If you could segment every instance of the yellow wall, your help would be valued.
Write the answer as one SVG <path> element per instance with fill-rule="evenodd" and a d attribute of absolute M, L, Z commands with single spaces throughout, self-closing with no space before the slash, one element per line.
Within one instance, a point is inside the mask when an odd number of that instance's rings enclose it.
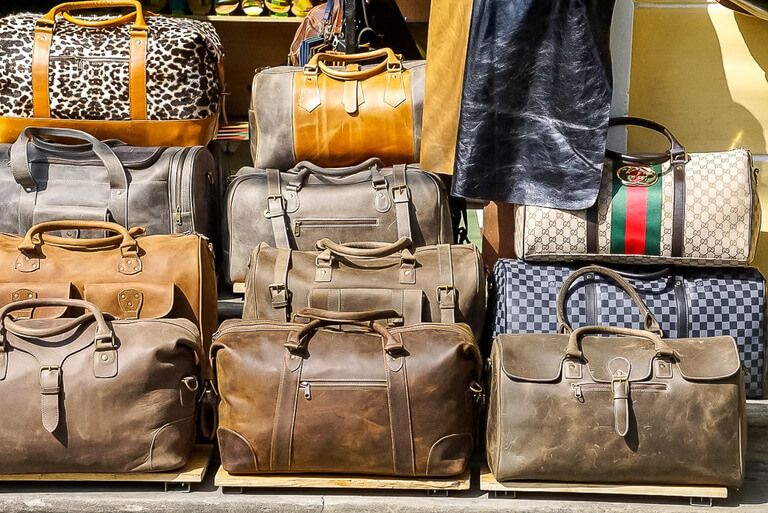
<path fill-rule="evenodd" d="M 761 168 L 760 197 L 764 208 L 760 247 L 756 264 L 768 276 L 768 161 L 759 162 L 761 156 L 768 156 L 768 22 L 735 13 L 711 0 L 635 0 L 634 11 L 629 98 L 629 114 L 649 118 L 668 126 L 690 152 L 714 151 L 740 147 L 749 148 L 758 158 L 757 167 Z M 659 150 L 663 141 L 644 130 L 631 130 L 628 139 L 629 151 Z"/>

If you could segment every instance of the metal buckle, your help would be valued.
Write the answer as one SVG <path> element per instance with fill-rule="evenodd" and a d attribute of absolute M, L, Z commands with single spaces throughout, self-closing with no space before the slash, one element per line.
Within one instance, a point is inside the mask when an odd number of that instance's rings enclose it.
<path fill-rule="evenodd" d="M 270 292 L 272 304 L 273 308 L 282 308 L 288 306 L 287 289 L 284 283 L 273 283 L 268 285 L 268 288 Z"/>
<path fill-rule="evenodd" d="M 455 287 L 452 285 L 439 285 L 437 288 L 437 298 L 441 308 L 455 308 Z"/>
<path fill-rule="evenodd" d="M 406 201 L 410 200 L 410 191 L 407 185 L 393 185 L 391 188 L 391 193 L 395 202 L 402 201 Z"/>
<path fill-rule="evenodd" d="M 268 206 L 266 210 L 265 208 L 264 215 L 265 217 L 270 219 L 274 217 L 278 217 L 284 215 L 285 211 L 285 201 L 281 193 L 276 195 L 267 195 L 267 202 Z M 279 200 L 280 206 L 280 210 L 273 213 L 271 207 L 270 202 L 274 200 Z"/>
<path fill-rule="evenodd" d="M 51 394 L 55 395 L 60 393 L 61 389 L 61 370 L 60 366 L 48 365 L 50 366 L 40 366 L 40 372 L 39 381 L 41 388 L 41 393 L 46 395 Z M 57 384 L 55 388 L 47 388 L 43 381 L 43 373 L 47 371 L 52 373 L 55 372 L 56 374 L 56 378 Z"/>
<path fill-rule="evenodd" d="M 403 70 L 403 66 L 401 62 L 395 63 L 389 63 L 388 61 L 386 68 L 388 72 L 400 72 Z"/>

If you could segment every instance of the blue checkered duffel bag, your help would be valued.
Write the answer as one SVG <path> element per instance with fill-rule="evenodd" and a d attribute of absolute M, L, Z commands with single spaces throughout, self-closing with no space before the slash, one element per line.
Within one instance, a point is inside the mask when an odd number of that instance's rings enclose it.
<path fill-rule="evenodd" d="M 646 269 L 615 269 L 630 281 L 659 323 L 666 338 L 731 336 L 736 340 L 747 374 L 745 382 L 749 398 L 762 398 L 765 372 L 765 281 L 758 270 L 750 268 L 709 268 L 670 267 L 650 272 Z M 563 264 L 541 264 L 501 258 L 495 265 L 492 278 L 495 301 L 492 300 L 493 336 L 503 333 L 554 333 L 558 329 L 556 302 L 561 286 L 567 277 L 583 266 Z M 608 278 L 594 274 L 587 274 L 574 283 L 567 298 L 565 311 L 569 324 L 574 328 L 587 325 L 606 325 L 630 328 L 642 328 L 643 322 L 630 297 Z"/>

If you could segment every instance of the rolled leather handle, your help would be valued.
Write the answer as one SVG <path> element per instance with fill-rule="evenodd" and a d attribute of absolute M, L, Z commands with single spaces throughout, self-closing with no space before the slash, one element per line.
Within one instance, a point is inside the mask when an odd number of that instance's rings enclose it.
<path fill-rule="evenodd" d="M 111 339 L 113 335 L 101 311 L 96 305 L 87 301 L 74 299 L 52 298 L 41 298 L 39 299 L 31 299 L 10 303 L 0 309 L 0 325 L 4 326 L 6 330 L 18 335 L 40 337 L 54 336 L 71 330 L 85 322 L 93 316 L 97 326 L 96 333 L 96 341 Z M 41 307 L 57 307 L 78 308 L 85 309 L 88 313 L 54 328 L 34 328 L 23 326 L 8 318 L 11 312 Z M 0 344 L 4 344 L 4 333 L 0 332 Z"/>
<path fill-rule="evenodd" d="M 389 47 L 367 52 L 352 54 L 339 54 L 324 52 L 316 53 L 304 67 L 305 73 L 314 73 L 318 69 L 328 76 L 340 80 L 362 80 L 381 73 L 387 70 L 391 70 L 398 71 L 402 70 L 402 61 Z M 384 57 L 386 59 L 367 69 L 356 71 L 347 71 L 334 69 L 327 65 L 325 61 L 332 62 L 341 62 L 346 63 L 361 62 Z"/>
<path fill-rule="evenodd" d="M 589 274 L 596 274 L 608 278 L 628 294 L 640 311 L 644 321 L 644 326 L 647 331 L 655 333 L 659 336 L 662 334 L 659 323 L 632 285 L 628 282 L 617 272 L 601 266 L 591 265 L 582 268 L 574 272 L 565 280 L 560 289 L 557 299 L 556 312 L 558 323 L 558 331 L 562 333 L 569 333 L 573 331 L 565 316 L 565 310 L 567 295 L 575 281 L 582 276 Z"/>
<path fill-rule="evenodd" d="M 675 351 L 658 335 L 649 331 L 609 326 L 586 326 L 575 329 L 570 335 L 564 356 L 579 359 L 583 359 L 583 354 L 580 343 L 582 338 L 588 334 L 609 334 L 644 338 L 653 342 L 656 354 L 660 356 L 675 357 L 676 355 Z"/>
<path fill-rule="evenodd" d="M 606 150 L 606 154 L 612 157 L 620 159 L 624 162 L 645 165 L 661 164 L 669 160 L 676 162 L 687 160 L 687 154 L 684 147 L 668 128 L 662 125 L 653 121 L 643 118 L 626 116 L 610 118 L 609 123 L 609 127 L 626 125 L 637 126 L 655 131 L 665 136 L 670 144 L 670 150 L 666 153 L 636 154 L 632 155 L 628 154 L 624 154 L 610 150 Z"/>
<path fill-rule="evenodd" d="M 412 245 L 412 241 L 408 237 L 402 237 L 393 243 L 361 242 L 341 244 L 326 238 L 317 241 L 316 246 L 318 250 L 327 250 L 334 254 L 342 256 L 365 257 L 379 257 L 388 256 L 402 251 L 407 249 Z"/>
<path fill-rule="evenodd" d="M 384 166 L 383 162 L 378 157 L 374 157 L 368 159 L 361 163 L 353 166 L 332 168 L 324 168 L 312 163 L 308 161 L 302 161 L 296 164 L 290 171 L 300 173 L 303 171 L 313 174 L 331 177 L 343 177 L 351 175 L 374 168 L 380 168 Z"/>
<path fill-rule="evenodd" d="M 133 228 L 129 230 L 119 224 L 103 221 L 63 220 L 65 221 L 53 221 L 40 223 L 31 227 L 18 247 L 19 251 L 34 251 L 37 247 L 46 243 L 59 246 L 65 246 L 85 248 L 99 248 L 116 244 L 119 240 L 120 249 L 138 250 L 138 243 L 134 237 L 144 232 L 143 228 Z M 69 229 L 94 229 L 117 233 L 117 236 L 97 239 L 71 239 L 49 236 L 44 240 L 42 236 L 45 232 L 66 230 Z"/>
<path fill-rule="evenodd" d="M 139 0 L 92 0 L 88 1 L 81 1 L 67 2 L 56 5 L 44 15 L 37 20 L 36 24 L 47 25 L 55 25 L 56 14 L 62 14 L 65 19 L 70 22 L 85 27 L 94 28 L 120 25 L 132 22 L 132 28 L 136 30 L 144 31 L 148 30 L 144 15 L 142 4 Z M 83 20 L 67 14 L 72 11 L 99 9 L 108 9 L 117 7 L 129 7 L 134 9 L 133 12 L 114 18 L 106 20 Z"/>
<path fill-rule="evenodd" d="M 289 333 L 288 339 L 284 346 L 292 353 L 304 352 L 313 333 L 322 326 L 333 324 L 350 324 L 362 327 L 371 332 L 379 334 L 385 341 L 384 348 L 387 353 L 394 354 L 404 349 L 402 342 L 395 338 L 386 327 L 372 321 L 389 318 L 401 315 L 392 310 L 375 310 L 356 312 L 336 312 L 312 308 L 304 308 L 298 312 L 298 315 L 312 319 L 309 323 L 305 324 L 299 331 L 293 331 Z"/>

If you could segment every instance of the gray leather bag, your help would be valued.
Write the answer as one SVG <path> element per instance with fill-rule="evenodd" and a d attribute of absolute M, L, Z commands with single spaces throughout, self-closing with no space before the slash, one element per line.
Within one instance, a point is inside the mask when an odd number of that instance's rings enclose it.
<path fill-rule="evenodd" d="M 229 284 L 245 282 L 250 254 L 262 241 L 274 247 L 313 251 L 316 241 L 324 237 L 340 243 L 359 242 L 393 242 L 400 238 L 410 238 L 414 247 L 452 243 L 452 226 L 446 191 L 440 179 L 434 174 L 420 170 L 417 165 L 397 165 L 385 168 L 379 159 L 371 158 L 356 166 L 340 168 L 323 168 L 308 162 L 302 162 L 292 169 L 284 172 L 268 169 L 243 168 L 229 186 L 227 198 L 227 217 L 225 235 L 226 276 Z"/>
<path fill-rule="evenodd" d="M 215 178 L 214 158 L 205 147 L 133 147 L 116 140 L 101 141 L 80 130 L 30 127 L 24 130 L 15 143 L 0 145 L 0 232 L 23 234 L 35 224 L 62 219 L 112 221 L 127 227 L 142 226 L 149 235 L 190 232 L 209 234 L 209 190 Z M 104 234 L 72 230 L 61 234 L 70 237 L 98 237 Z M 82 144 L 66 144 L 50 141 L 51 137 L 77 141 Z"/>

